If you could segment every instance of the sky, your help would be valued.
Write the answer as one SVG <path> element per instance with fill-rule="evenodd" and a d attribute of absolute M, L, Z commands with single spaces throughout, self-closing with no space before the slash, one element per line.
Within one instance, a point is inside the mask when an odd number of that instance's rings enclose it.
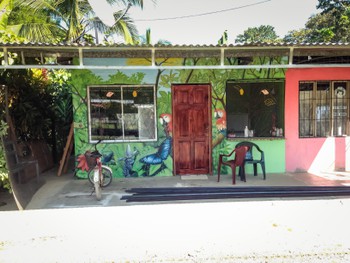
<path fill-rule="evenodd" d="M 242 33 L 250 27 L 257 27 L 261 25 L 270 25 L 274 27 L 277 34 L 282 38 L 290 30 L 303 28 L 310 15 L 318 13 L 316 6 L 319 0 L 217 0 L 213 1 L 195 0 L 157 0 L 155 4 L 152 0 L 144 0 L 144 7 L 142 11 L 139 8 L 131 7 L 128 13 L 134 19 L 140 35 L 145 35 L 147 28 L 151 29 L 151 34 L 152 44 L 156 43 L 160 39 L 169 41 L 172 45 L 208 45 L 212 44 L 216 45 L 222 34 L 226 29 L 228 34 L 228 44 L 233 43 L 237 35 Z M 89 0 L 98 16 L 106 23 L 110 23 L 111 19 L 108 19 L 113 11 L 110 7 L 106 6 L 105 0 Z"/>

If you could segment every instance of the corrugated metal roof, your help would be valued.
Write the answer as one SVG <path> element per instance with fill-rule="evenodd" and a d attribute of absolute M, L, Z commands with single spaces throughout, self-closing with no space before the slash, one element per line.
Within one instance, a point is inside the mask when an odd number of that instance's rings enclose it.
<path fill-rule="evenodd" d="M 350 43 L 346 43 L 338 42 L 335 43 L 331 42 L 317 42 L 313 43 L 305 42 L 253 42 L 239 43 L 224 45 L 184 45 L 160 44 L 150 45 L 142 44 L 138 45 L 122 44 L 114 43 L 116 44 L 101 43 L 97 44 L 85 43 L 52 43 L 30 42 L 0 42 L 0 47 L 53 47 L 82 48 L 134 48 L 138 49 L 147 48 L 187 48 L 199 48 L 203 49 L 214 48 L 235 48 L 239 47 L 243 48 L 262 47 L 288 47 L 286 48 L 294 47 L 298 48 L 307 47 L 349 47 Z"/>
<path fill-rule="evenodd" d="M 167 45 L 163 44 L 149 45 L 103 44 L 73 43 L 56 43 L 22 42 L 11 42 L 7 43 L 0 43 L 0 51 L 4 52 L 5 56 L 3 60 L 5 63 L 0 68 L 58 67 L 75 68 L 109 68 L 120 69 L 165 68 L 169 69 L 192 68 L 247 68 L 267 67 L 272 68 L 276 68 L 301 67 L 300 64 L 311 66 L 311 65 L 340 64 L 341 67 L 350 66 L 350 43 L 314 43 L 280 42 L 272 43 L 262 42 L 242 43 L 223 45 Z M 116 63 L 113 65 L 85 65 L 84 58 L 140 58 L 149 60 L 149 64 L 140 66 L 121 66 Z M 162 59 L 174 58 L 216 58 L 220 60 L 217 65 L 204 66 L 188 65 L 166 65 L 158 64 L 157 59 Z M 249 65 L 252 57 L 288 57 L 288 63 L 282 63 L 279 65 Z M 21 60 L 21 65 L 9 65 L 7 57 L 7 52 L 13 52 L 18 53 Z M 233 58 L 238 59 L 243 58 L 243 64 L 234 65 L 226 61 Z M 56 64 L 48 64 L 44 59 L 50 57 L 56 59 Z M 73 65 L 71 62 L 72 58 L 79 58 L 79 65 Z M 317 60 L 310 60 L 308 57 L 317 58 Z M 343 58 L 341 60 L 333 59 L 334 57 L 339 58 Z"/>
<path fill-rule="evenodd" d="M 259 51 L 263 56 L 267 50 L 272 55 L 284 55 L 292 50 L 294 55 L 316 55 L 317 51 L 323 56 L 322 51 L 329 52 L 343 52 L 338 55 L 344 55 L 344 49 L 346 53 L 350 47 L 350 43 L 293 43 L 285 42 L 269 43 L 263 42 L 241 43 L 225 45 L 167 45 L 163 44 L 149 45 L 104 44 L 74 43 L 45 43 L 23 42 L 14 42 L 10 43 L 0 43 L 0 48 L 15 52 L 21 51 L 26 52 L 26 56 L 37 56 L 41 52 L 47 52 L 56 53 L 69 52 L 72 57 L 79 57 L 79 51 L 84 52 L 84 57 L 104 57 L 108 56 L 117 57 L 141 57 L 150 56 L 150 52 L 156 52 L 155 57 L 220 57 L 224 52 L 224 56 L 246 56 L 259 55 Z M 108 54 L 105 52 L 118 52 L 114 54 Z M 124 54 L 122 51 L 128 51 Z"/>
<path fill-rule="evenodd" d="M 56 44 L 52 43 L 14 42 L 12 43 L 0 43 L 0 49 L 5 49 L 11 52 L 24 52 L 26 56 L 37 56 L 43 53 L 55 53 L 64 56 L 79 57 L 81 51 L 84 57 L 114 57 L 119 58 L 123 57 L 127 58 L 138 57 L 151 57 L 153 53 L 155 58 L 174 57 L 184 58 L 199 57 L 219 57 L 223 56 L 230 57 L 244 56 L 242 57 L 257 56 L 276 56 L 287 55 L 293 51 L 293 56 L 318 55 L 323 56 L 331 52 L 335 55 L 345 55 L 350 55 L 349 51 L 350 43 L 289 43 L 285 42 L 277 43 L 267 43 L 261 42 L 243 43 L 224 45 L 164 45 L 160 44 L 154 45 L 140 45 L 110 44 L 66 43 L 60 43 Z"/>

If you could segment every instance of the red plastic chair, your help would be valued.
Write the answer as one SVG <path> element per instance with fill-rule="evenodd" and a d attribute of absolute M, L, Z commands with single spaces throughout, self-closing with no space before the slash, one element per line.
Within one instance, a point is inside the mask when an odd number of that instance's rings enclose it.
<path fill-rule="evenodd" d="M 219 156 L 218 171 L 218 183 L 220 180 L 220 174 L 221 166 L 224 165 L 230 166 L 232 171 L 232 181 L 234 185 L 236 181 L 236 167 L 240 167 L 241 177 L 244 176 L 245 178 L 244 163 L 245 157 L 247 152 L 249 149 L 248 145 L 235 148 L 230 154 L 224 155 L 226 154 L 220 154 Z M 232 160 L 226 159 L 229 157 L 233 155 L 234 152 L 235 154 L 235 159 L 230 159 Z M 223 161 L 224 157 L 226 157 L 225 160 L 224 159 Z"/>

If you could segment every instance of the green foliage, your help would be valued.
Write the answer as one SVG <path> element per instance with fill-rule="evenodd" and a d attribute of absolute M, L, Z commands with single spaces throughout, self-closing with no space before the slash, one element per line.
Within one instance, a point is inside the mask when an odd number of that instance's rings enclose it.
<path fill-rule="evenodd" d="M 222 35 L 220 39 L 218 41 L 218 45 L 226 45 L 228 42 L 228 35 L 227 30 L 225 30 Z"/>
<path fill-rule="evenodd" d="M 251 27 L 244 31 L 244 33 L 237 36 L 235 40 L 236 43 L 255 42 L 276 42 L 280 41 L 278 36 L 275 31 L 274 27 L 270 25 L 262 25 L 258 27 Z"/>
<path fill-rule="evenodd" d="M 0 41 L 5 43 L 22 42 L 26 39 L 19 37 L 12 33 L 5 30 L 0 30 Z M 3 55 L 0 56 L 3 57 Z"/>
<path fill-rule="evenodd" d="M 304 29 L 290 31 L 284 38 L 285 41 L 302 42 L 350 42 L 350 1 L 346 0 L 337 0 L 333 1 L 323 0 L 319 0 L 317 7 L 321 12 L 317 14 L 310 17 L 306 23 Z"/>
<path fill-rule="evenodd" d="M 86 98 L 86 89 L 82 89 L 79 87 L 86 87 L 90 85 L 97 84 L 99 84 L 103 82 L 102 78 L 94 74 L 89 70 L 72 70 L 70 71 L 71 75 L 71 84 L 73 87 L 72 92 L 76 95 L 81 98 Z"/>
<path fill-rule="evenodd" d="M 5 30 L 7 26 L 8 22 L 8 19 L 10 14 L 13 7 L 12 0 L 2 0 L 0 4 L 0 8 L 1 12 L 0 17 L 0 30 Z"/>
<path fill-rule="evenodd" d="M 72 95 L 71 91 L 72 87 L 69 83 L 70 79 L 70 74 L 65 70 L 51 70 L 46 74 L 50 81 L 50 85 L 46 88 L 51 97 L 51 101 L 50 110 L 53 114 L 51 117 L 51 126 L 55 129 L 51 131 L 53 136 L 55 137 L 55 145 L 56 151 L 58 156 L 61 156 L 65 146 L 67 138 L 73 118 L 73 112 Z"/>
<path fill-rule="evenodd" d="M 307 35 L 309 30 L 308 30 L 304 28 L 302 29 L 296 30 L 292 30 L 290 31 L 284 36 L 283 41 L 288 42 L 293 42 L 300 43 L 305 41 Z"/>
<path fill-rule="evenodd" d="M 12 33 L 5 30 L 0 30 L 0 42 L 6 42 L 10 43 L 17 42 L 22 42 L 24 39 L 17 36 Z M 11 65 L 18 61 L 18 55 L 17 53 L 9 52 L 7 53 L 8 57 L 8 63 Z M 0 52 L 0 63 L 4 58 L 4 52 Z M 6 71 L 4 70 L 0 70 L 0 77 L 4 76 L 6 73 Z"/>
<path fill-rule="evenodd" d="M 110 77 L 108 81 L 105 83 L 112 84 L 121 84 L 119 83 L 126 84 L 142 84 L 143 78 L 144 80 L 145 73 L 139 72 L 137 72 L 129 76 L 123 72 L 118 70 L 115 74 L 108 76 Z"/>
<path fill-rule="evenodd" d="M 163 91 L 159 91 L 159 95 L 157 99 L 157 102 L 158 112 L 163 113 L 171 113 L 171 93 L 169 92 Z"/>
<path fill-rule="evenodd" d="M 44 92 L 44 84 L 31 78 L 31 73 L 26 70 L 13 70 L 11 71 L 7 71 L 5 77 L 5 84 L 8 86 L 10 106 L 10 114 L 13 118 L 14 124 L 19 136 L 23 138 L 33 137 L 34 138 L 43 137 L 41 125 L 45 131 L 48 128 L 47 123 L 47 117 L 42 115 L 44 109 L 47 110 L 45 106 L 41 106 L 49 99 Z"/>
<path fill-rule="evenodd" d="M 340 11 L 341 12 L 345 10 L 350 4 L 350 0 L 318 0 L 317 9 L 321 9 L 322 11 L 322 13 L 327 13 L 330 11 L 335 9 Z"/>
<path fill-rule="evenodd" d="M 6 166 L 6 162 L 5 153 L 2 143 L 2 140 L 0 140 L 0 187 L 10 190 L 11 189 L 9 180 L 8 175 L 8 171 Z M 7 125 L 3 120 L 0 120 L 0 138 L 6 135 L 7 133 L 8 126 Z"/>
<path fill-rule="evenodd" d="M 112 5 L 119 3 L 122 9 L 115 13 L 115 24 L 112 26 L 108 26 L 102 22 L 100 18 L 96 16 L 88 1 L 74 0 L 64 0 L 60 1 L 44 0 L 14 0 L 16 6 L 18 11 L 25 10 L 26 16 L 15 16 L 14 20 L 20 24 L 22 29 L 17 32 L 31 41 L 52 42 L 56 35 L 59 40 L 73 43 L 80 42 L 86 42 L 90 43 L 98 37 L 93 38 L 88 32 L 95 32 L 101 34 L 107 38 L 115 34 L 123 37 L 126 43 L 134 43 L 138 38 L 138 33 L 132 20 L 128 17 L 127 13 L 131 5 L 143 7 L 143 0 L 131 1 L 126 2 L 124 1 L 109 1 Z M 125 4 L 126 8 L 122 8 L 123 4 Z M 47 19 L 42 21 L 41 17 Z"/>
<path fill-rule="evenodd" d="M 160 78 L 160 81 L 159 85 L 166 88 L 170 89 L 172 83 L 176 83 L 179 77 L 179 75 L 176 71 L 170 70 L 168 74 L 162 74 Z"/>
<path fill-rule="evenodd" d="M 8 89 L 9 102 L 9 112 L 14 124 L 17 138 L 20 141 L 27 141 L 40 140 L 48 143 L 52 147 L 54 158 L 63 151 L 63 150 L 72 119 L 72 111 L 71 92 L 68 84 L 70 76 L 68 72 L 63 70 L 30 69 L 32 70 L 12 70 L 3 72 L 3 83 L 7 85 Z"/>
<path fill-rule="evenodd" d="M 6 30 L 10 31 L 16 35 L 26 39 L 27 41 L 44 42 L 57 43 L 63 40 L 65 35 L 64 30 L 61 26 L 58 20 L 53 19 L 48 13 L 47 10 L 39 10 L 33 15 L 33 10 L 25 6 L 20 7 L 16 6 L 11 12 Z"/>

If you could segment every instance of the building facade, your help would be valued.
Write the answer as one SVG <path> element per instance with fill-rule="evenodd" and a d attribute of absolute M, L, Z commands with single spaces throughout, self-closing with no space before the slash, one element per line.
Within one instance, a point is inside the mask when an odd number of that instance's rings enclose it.
<path fill-rule="evenodd" d="M 346 44 L 294 44 L 282 43 L 276 44 L 257 43 L 252 44 L 221 46 L 141 46 L 137 47 L 118 45 L 55 45 L 33 44 L 1 44 L 4 53 L 11 52 L 22 54 L 22 65 L 10 65 L 5 55 L 1 68 L 65 68 L 71 71 L 74 112 L 74 138 L 76 155 L 83 154 L 98 142 L 98 148 L 103 154 L 103 162 L 112 168 L 114 177 L 168 176 L 194 174 L 216 174 L 219 153 L 228 153 L 241 141 L 253 141 L 265 152 L 266 173 L 349 170 L 348 150 L 349 120 L 350 47 Z M 50 57 L 58 63 L 51 63 L 25 64 L 26 57 Z M 77 175 L 85 179 L 87 172 L 82 172 Z"/>

